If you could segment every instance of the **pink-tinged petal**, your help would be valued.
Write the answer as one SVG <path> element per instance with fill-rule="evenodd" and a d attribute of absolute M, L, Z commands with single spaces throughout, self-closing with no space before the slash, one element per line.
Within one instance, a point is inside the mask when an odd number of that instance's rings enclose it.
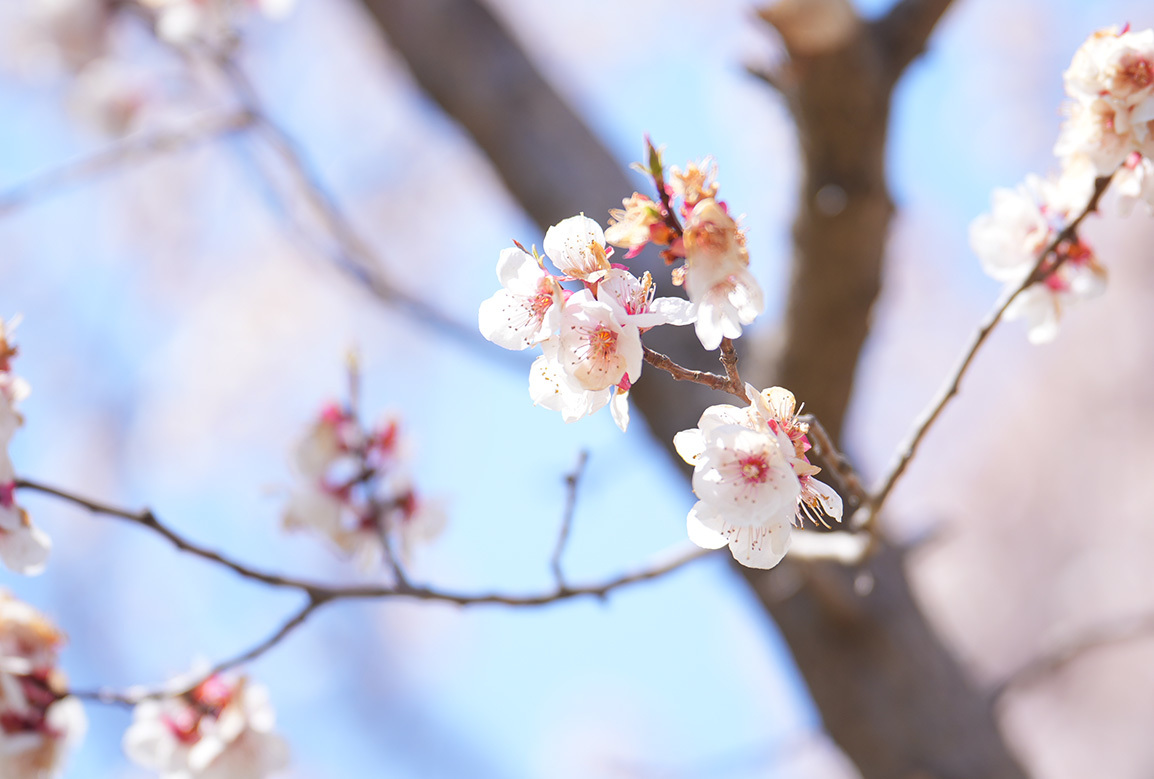
<path fill-rule="evenodd" d="M 718 526 L 724 526 L 714 518 L 706 515 L 710 521 L 707 525 L 698 514 L 698 510 L 703 504 L 699 501 L 689 513 L 687 517 L 687 532 L 690 541 L 701 548 L 710 549 L 720 549 L 729 543 L 728 537 Z"/>
<path fill-rule="evenodd" d="M 51 540 L 45 533 L 31 524 L 28 524 L 17 530 L 0 532 L 0 557 L 8 568 L 17 573 L 30 576 L 39 574 L 44 570 L 51 547 Z"/>
<path fill-rule="evenodd" d="M 828 517 L 840 522 L 843 515 L 843 501 L 836 491 L 826 484 L 811 477 L 807 481 L 808 491 L 816 496 L 817 500 Z"/>
<path fill-rule="evenodd" d="M 644 352 L 639 331 L 630 324 L 626 324 L 621 327 L 617 343 L 617 351 L 620 358 L 624 361 L 625 373 L 631 384 L 638 380 L 644 363 Z"/>
<path fill-rule="evenodd" d="M 789 523 L 778 523 L 772 525 L 741 528 L 730 535 L 729 548 L 735 560 L 747 567 L 762 569 L 768 569 L 774 567 L 783 559 L 790 545 L 792 533 L 792 529 Z"/>
<path fill-rule="evenodd" d="M 628 391 L 615 390 L 610 401 L 610 409 L 613 420 L 622 432 L 626 432 L 629 422 Z"/>

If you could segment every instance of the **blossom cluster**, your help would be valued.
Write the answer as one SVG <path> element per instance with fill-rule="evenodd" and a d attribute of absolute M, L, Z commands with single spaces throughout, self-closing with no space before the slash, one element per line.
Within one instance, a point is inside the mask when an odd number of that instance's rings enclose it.
<path fill-rule="evenodd" d="M 1029 283 L 1006 310 L 1007 319 L 1025 318 L 1030 341 L 1040 344 L 1056 337 L 1061 312 L 1073 302 L 1102 294 L 1107 274 L 1091 248 L 1067 226 L 1094 201 L 1099 180 L 1112 178 L 1126 211 L 1138 199 L 1154 207 L 1154 38 L 1154 30 L 1136 31 L 1109 29 L 1094 33 L 1076 52 L 1063 80 L 1069 100 L 1067 115 L 1054 150 L 1061 163 L 1061 173 L 1044 180 L 1031 176 L 1015 190 L 1001 189 L 994 191 L 992 211 L 977 218 L 970 228 L 971 244 L 987 274 L 1014 287 Z"/>
<path fill-rule="evenodd" d="M 117 27 L 122 23 L 135 24 L 142 18 L 148 21 L 158 39 L 179 48 L 204 47 L 215 51 L 224 50 L 237 41 L 237 28 L 246 9 L 251 8 L 270 18 L 279 18 L 290 10 L 294 0 L 128 0 L 120 3 L 109 0 L 27 0 L 18 24 L 21 59 L 34 66 L 47 64 L 70 75 L 69 107 L 77 119 L 96 130 L 109 135 L 121 135 L 137 127 L 145 107 L 158 101 L 158 86 L 147 69 L 128 63 L 117 49 Z"/>
<path fill-rule="evenodd" d="M 717 349 L 724 338 L 737 338 L 764 308 L 762 291 L 750 271 L 744 235 L 724 203 L 716 199 L 718 187 L 712 162 L 691 163 L 684 172 L 672 167 L 667 185 L 659 152 L 650 145 L 648 172 L 658 189 L 658 201 L 636 192 L 623 201 L 623 209 L 611 211 L 608 229 L 583 214 L 566 219 L 548 229 L 543 242 L 544 256 L 518 245 L 501 252 L 496 273 L 503 288 L 479 306 L 479 330 L 487 339 L 507 349 L 521 350 L 540 345 L 542 353 L 532 365 L 529 387 L 533 403 L 558 412 L 570 423 L 609 405 L 614 420 L 623 431 L 628 426 L 628 392 L 640 375 L 645 355 L 640 335 L 657 325 L 693 325 L 704 348 Z M 685 264 L 671 272 L 674 285 L 684 285 L 688 298 L 658 297 L 651 273 L 635 276 L 625 265 L 611 262 L 614 251 L 607 243 L 627 250 L 624 259 L 631 259 L 652 243 L 670 265 L 684 259 Z M 566 283 L 580 283 L 580 289 L 566 288 Z M 545 266 L 547 258 L 556 272 Z"/>
<path fill-rule="evenodd" d="M 687 515 L 688 538 L 703 548 L 716 549 L 727 545 L 736 561 L 751 568 L 771 568 L 781 561 L 790 546 L 791 528 L 806 519 L 826 525 L 825 516 L 840 522 L 843 510 L 842 499 L 827 485 L 813 477 L 821 470 L 809 462 L 808 424 L 800 420 L 793 394 L 778 386 L 759 392 L 747 384 L 748 408 L 722 404 L 705 409 L 696 428 L 680 432 L 673 439 L 678 454 L 694 468 L 692 486 L 699 499 Z"/>
<path fill-rule="evenodd" d="M 18 573 L 32 575 L 40 573 L 44 568 L 51 546 L 50 538 L 33 524 L 26 510 L 15 502 L 16 480 L 14 467 L 8 453 L 8 446 L 17 429 L 24 423 L 17 406 L 29 393 L 28 383 L 11 372 L 11 363 L 17 352 L 16 347 L 10 342 L 13 325 L 0 320 L 0 558 L 8 568 Z"/>
<path fill-rule="evenodd" d="M 6 779 L 47 779 L 61 775 L 65 756 L 82 737 L 88 725 L 81 702 L 67 694 L 66 678 L 57 667 L 57 653 L 65 638 L 48 619 L 31 607 L 0 590 L 0 775 Z"/>
<path fill-rule="evenodd" d="M 205 675 L 201 673 L 191 679 L 174 681 L 172 686 L 183 691 L 166 697 L 145 699 L 135 707 L 132 722 L 123 739 L 124 752 L 134 762 L 157 773 L 161 779 L 261 779 L 284 768 L 288 762 L 288 747 L 281 737 L 272 732 L 275 722 L 275 716 L 265 688 L 242 677 L 220 674 Z M 191 689 L 183 690 L 198 679 Z"/>
<path fill-rule="evenodd" d="M 413 544 L 434 539 L 444 527 L 446 515 L 438 503 L 418 494 L 405 467 L 405 450 L 397 419 L 387 418 L 374 428 L 364 429 L 351 407 L 331 404 L 325 405 L 295 449 L 295 465 L 305 482 L 294 491 L 284 513 L 283 524 L 288 530 L 307 529 L 321 534 L 367 569 L 376 567 L 394 551 L 404 561 L 410 557 Z"/>
<path fill-rule="evenodd" d="M 685 259 L 685 265 L 674 270 L 673 282 L 684 286 L 689 299 L 695 306 L 695 330 L 705 349 L 717 349 L 723 338 L 736 338 L 764 309 L 764 297 L 760 287 L 748 269 L 749 259 L 744 233 L 730 214 L 726 203 L 717 198 L 716 164 L 710 159 L 689 163 L 684 171 L 675 166 L 670 169 L 667 183 L 660 154 L 650 143 L 648 166 L 640 169 L 652 177 L 658 191 L 658 201 L 636 192 L 622 202 L 625 208 L 611 211 L 612 222 L 606 231 L 608 243 L 627 249 L 626 259 L 635 256 L 649 244 L 662 247 L 661 254 L 669 264 Z"/>

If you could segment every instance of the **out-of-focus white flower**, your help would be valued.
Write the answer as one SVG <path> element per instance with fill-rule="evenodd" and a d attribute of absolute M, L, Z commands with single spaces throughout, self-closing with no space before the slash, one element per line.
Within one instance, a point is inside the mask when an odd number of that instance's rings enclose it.
<path fill-rule="evenodd" d="M 1086 195 L 1086 176 L 1072 173 L 1056 181 L 1044 181 L 1032 176 L 1015 190 L 995 189 L 992 213 L 979 216 L 971 225 L 970 242 L 987 273 L 1010 286 L 1020 285 L 1037 266 L 1044 249 L 1052 244 L 1074 213 L 1087 203 L 1075 208 L 1075 201 Z M 1005 312 L 1007 320 L 1026 319 L 1029 340 L 1034 343 L 1048 342 L 1055 337 L 1062 309 L 1077 300 L 1095 297 L 1103 292 L 1106 274 L 1090 247 L 1080 240 L 1060 242 L 1040 268 L 1041 280 L 1022 292 Z"/>
<path fill-rule="evenodd" d="M 684 242 L 686 258 L 684 283 L 689 299 L 697 306 L 696 333 L 703 346 L 710 350 L 718 348 L 723 337 L 736 338 L 742 334 L 742 326 L 750 324 L 764 309 L 763 293 L 748 268 L 749 259 L 744 243 L 744 237 L 733 219 L 715 200 L 707 198 L 699 202 L 691 212 L 684 229 Z"/>
<path fill-rule="evenodd" d="M 970 226 L 970 242 L 986 273 L 998 281 L 1021 281 L 1037 262 L 1041 251 L 1053 237 L 1054 233 L 1047 215 L 1043 213 L 1041 180 L 1034 176 L 1028 176 L 1024 184 L 1013 190 L 1002 188 L 995 189 L 992 195 L 992 211 L 976 218 Z"/>
<path fill-rule="evenodd" d="M 47 779 L 61 775 L 65 756 L 83 736 L 87 725 L 83 708 L 77 699 L 65 695 L 67 685 L 64 676 L 56 667 L 58 650 L 65 638 L 40 612 L 0 590 L 0 779 Z"/>
<path fill-rule="evenodd" d="M 445 524 L 445 514 L 438 503 L 418 496 L 404 467 L 398 422 L 387 418 L 370 431 L 362 430 L 358 421 L 349 410 L 330 404 L 325 407 L 296 448 L 296 462 L 305 482 L 293 490 L 283 513 L 283 528 L 292 531 L 306 529 L 324 536 L 365 570 L 380 565 L 386 535 L 394 542 L 403 558 L 407 559 L 414 543 L 430 540 L 437 536 Z"/>
<path fill-rule="evenodd" d="M 669 173 L 669 185 L 673 191 L 673 195 L 682 199 L 686 208 L 691 209 L 702 200 L 715 198 L 719 190 L 719 186 L 716 181 L 717 169 L 716 161 L 710 156 L 699 162 L 687 162 L 686 170 L 682 171 L 676 166 L 671 167 Z"/>
<path fill-rule="evenodd" d="M 170 43 L 179 46 L 201 43 L 215 46 L 229 39 L 233 34 L 245 7 L 255 7 L 258 11 L 271 18 L 280 18 L 287 14 L 294 4 L 292 0 L 138 0 L 155 11 L 157 36 Z"/>
<path fill-rule="evenodd" d="M 80 70 L 88 63 L 102 56 L 106 50 L 109 22 L 111 18 L 111 4 L 103 0 L 26 0 L 27 11 L 21 35 L 21 42 L 28 57 L 33 60 L 48 61 L 71 70 Z"/>
<path fill-rule="evenodd" d="M 45 533 L 33 525 L 26 511 L 15 502 L 15 471 L 6 449 L 11 438 L 23 421 L 16 405 L 28 395 L 28 384 L 10 372 L 11 362 L 17 351 L 10 341 L 10 334 L 14 324 L 0 321 L 0 558 L 10 570 L 26 575 L 36 575 L 43 571 L 51 546 L 50 540 Z"/>
<path fill-rule="evenodd" d="M 162 779 L 261 779 L 285 767 L 288 762 L 288 747 L 274 732 L 275 716 L 264 687 L 247 681 L 216 673 L 185 694 L 142 701 L 134 710 L 133 721 L 123 739 L 124 752 L 134 762 L 158 773 Z M 191 682 L 179 681 L 172 686 L 180 688 Z"/>
<path fill-rule="evenodd" d="M 544 269 L 539 260 L 517 248 L 508 248 L 501 253 L 497 267 L 497 274 L 503 288 L 481 304 L 479 310 L 479 328 L 485 338 L 507 349 L 522 350 L 547 339 L 557 332 L 560 325 L 563 291 L 558 280 Z"/>
<path fill-rule="evenodd" d="M 70 109 L 77 119 L 97 131 L 112 136 L 120 136 L 131 130 L 141 108 L 147 100 L 147 90 L 144 80 L 139 72 L 120 63 L 105 59 L 98 59 L 90 63 L 77 74 L 70 93 Z"/>
<path fill-rule="evenodd" d="M 596 282 L 611 268 L 606 250 L 603 230 L 597 222 L 583 215 L 566 218 L 547 230 L 543 243 L 544 252 L 561 272 L 573 278 L 589 282 Z"/>
<path fill-rule="evenodd" d="M 1133 151 L 1148 156 L 1154 155 L 1154 30 L 1120 32 L 1112 28 L 1095 32 L 1076 52 L 1064 77 L 1067 92 L 1074 101 L 1055 148 L 1055 153 L 1062 158 L 1081 156 L 1091 161 L 1099 175 L 1110 175 Z"/>
<path fill-rule="evenodd" d="M 635 256 L 653 239 L 662 244 L 669 244 L 672 235 L 664 223 L 660 205 L 645 195 L 636 192 L 631 196 L 623 200 L 624 209 L 613 209 L 609 211 L 611 222 L 604 232 L 605 240 L 610 244 L 628 249 L 624 259 L 629 259 Z M 653 235 L 655 230 L 659 231 L 657 235 Z"/>
<path fill-rule="evenodd" d="M 1154 163 L 1149 158 L 1133 153 L 1115 175 L 1111 186 L 1118 196 L 1118 210 L 1124 217 L 1131 212 L 1135 203 L 1143 202 L 1149 211 L 1154 211 Z"/>

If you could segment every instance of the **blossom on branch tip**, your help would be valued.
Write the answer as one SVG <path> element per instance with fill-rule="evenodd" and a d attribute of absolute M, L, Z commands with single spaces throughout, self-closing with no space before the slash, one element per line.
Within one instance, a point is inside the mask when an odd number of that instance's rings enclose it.
<path fill-rule="evenodd" d="M 365 570 L 376 568 L 385 558 L 386 544 L 395 544 L 404 560 L 416 543 L 433 539 L 441 532 L 447 520 L 441 504 L 418 494 L 405 470 L 398 421 L 388 418 L 370 430 L 363 430 L 357 417 L 348 409 L 329 403 L 322 410 L 296 448 L 295 461 L 304 482 L 293 490 L 283 512 L 282 525 L 288 531 L 307 529 L 326 538 Z"/>
<path fill-rule="evenodd" d="M 623 200 L 624 209 L 610 209 L 610 223 L 604 232 L 605 240 L 612 245 L 628 249 L 624 259 L 632 259 L 651 241 L 663 245 L 669 244 L 673 239 L 665 225 L 662 208 L 659 204 L 643 194 L 635 192 L 632 196 Z"/>
<path fill-rule="evenodd" d="M 724 337 L 737 338 L 742 334 L 742 326 L 750 324 L 765 309 L 762 290 L 748 269 L 749 259 L 744 236 L 733 219 L 716 200 L 706 199 L 699 202 L 691 211 L 684 230 L 684 243 L 686 259 L 684 285 L 689 298 L 697 307 L 696 332 L 705 349 L 717 349 Z"/>
<path fill-rule="evenodd" d="M 1017 296 L 1004 315 L 1009 320 L 1021 318 L 1027 322 L 1029 340 L 1034 343 L 1048 342 L 1056 336 L 1062 310 L 1075 301 L 1095 297 L 1104 291 L 1106 273 L 1089 246 L 1078 238 L 1061 241 L 1039 266 L 1042 252 L 1050 246 L 1084 203 L 1073 205 L 1080 198 L 1087 198 L 1084 176 L 1073 175 L 1054 180 L 1044 180 L 1031 176 L 1015 190 L 999 189 L 993 193 L 993 210 L 976 218 L 970 228 L 971 245 L 988 275 L 1013 287 L 1020 285 L 1038 268 L 1038 280 Z"/>
<path fill-rule="evenodd" d="M 272 732 L 275 722 L 275 715 L 264 688 L 241 677 L 213 674 L 188 691 L 162 698 L 144 700 L 135 707 L 132 722 L 123 739 L 123 748 L 129 759 L 141 766 L 158 772 L 162 779 L 261 779 L 285 767 L 288 762 L 288 747 L 281 737 Z M 191 681 L 177 679 L 172 686 L 179 691 Z"/>
<path fill-rule="evenodd" d="M 1137 32 L 1106 29 L 1092 34 L 1075 54 L 1064 78 L 1067 94 L 1074 100 L 1054 151 L 1061 158 L 1084 157 L 1092 162 L 1098 175 L 1109 175 L 1134 152 L 1154 157 L 1154 29 Z"/>
<path fill-rule="evenodd" d="M 522 350 L 547 339 L 558 329 L 564 295 L 558 279 L 544 269 L 540 260 L 517 248 L 509 248 L 502 252 L 498 261 L 497 274 L 503 288 L 481 303 L 479 311 L 479 328 L 485 338 L 507 349 Z"/>
<path fill-rule="evenodd" d="M 684 173 L 676 166 L 671 167 L 669 173 L 670 187 L 674 196 L 679 197 L 683 200 L 686 209 L 692 209 L 703 200 L 716 198 L 719 188 L 716 181 L 717 163 L 711 156 L 699 162 L 689 162 Z"/>
<path fill-rule="evenodd" d="M 694 467 L 693 490 L 699 499 L 686 517 L 689 539 L 703 548 L 719 548 L 728 545 L 735 559 L 747 567 L 770 568 L 778 564 L 790 546 L 791 527 L 806 518 L 824 523 L 823 513 L 840 522 L 843 502 L 832 489 L 812 477 L 820 470 L 811 464 L 805 454 L 810 447 L 806 434 L 808 427 L 797 418 L 792 394 L 777 386 L 760 393 L 746 385 L 751 404 L 743 408 L 722 404 L 705 409 L 696 428 L 680 432 L 673 439 L 678 454 Z"/>
<path fill-rule="evenodd" d="M 47 779 L 61 775 L 65 755 L 83 738 L 87 723 L 83 708 L 78 699 L 67 695 L 67 680 L 56 667 L 58 651 L 65 638 L 40 612 L 0 590 L 0 777 L 7 779 Z"/>

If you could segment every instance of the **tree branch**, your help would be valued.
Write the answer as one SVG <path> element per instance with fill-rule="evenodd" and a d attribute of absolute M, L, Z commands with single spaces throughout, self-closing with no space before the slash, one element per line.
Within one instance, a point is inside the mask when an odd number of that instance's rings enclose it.
<path fill-rule="evenodd" d="M 873 35 L 885 59 L 887 75 L 891 82 L 896 82 L 915 58 L 924 52 L 928 39 L 944 14 L 951 7 L 952 0 L 900 0 L 881 18 L 872 23 Z"/>
<path fill-rule="evenodd" d="M 899 448 L 894 461 L 859 516 L 854 518 L 854 526 L 859 528 L 872 525 L 885 502 L 917 451 L 919 445 L 951 399 L 958 394 L 961 381 L 979 350 L 1014 300 L 1032 285 L 1043 280 L 1041 274 L 1048 258 L 1053 255 L 1060 244 L 1075 238 L 1077 229 L 1088 215 L 1096 211 L 1100 200 L 1112 180 L 1112 176 L 1097 178 L 1091 198 L 1079 214 L 1041 251 L 1031 272 L 999 302 L 978 328 L 953 372 L 916 424 L 909 438 Z M 1060 256 L 1057 262 L 1045 272 L 1054 273 L 1066 258 Z"/>
<path fill-rule="evenodd" d="M 0 194 L 0 219 L 19 209 L 73 186 L 86 182 L 135 162 L 178 152 L 249 129 L 257 122 L 256 117 L 247 110 L 217 113 L 195 118 L 179 129 L 165 129 L 132 135 L 100 151 L 46 171 Z"/>
<path fill-rule="evenodd" d="M 392 586 L 333 586 L 260 571 L 188 540 L 161 522 L 152 511 L 147 509 L 136 512 L 102 503 L 27 479 L 16 479 L 16 488 L 43 493 L 84 508 L 95 514 L 123 519 L 151 530 L 164 538 L 181 551 L 223 567 L 245 578 L 268 586 L 301 590 L 313 601 L 324 602 L 349 599 L 409 598 L 428 601 L 441 601 L 459 605 L 492 604 L 511 606 L 542 606 L 582 596 L 604 597 L 618 588 L 660 577 L 705 556 L 709 551 L 693 546 L 682 545 L 655 556 L 650 562 L 635 569 L 604 581 L 574 586 L 558 586 L 551 590 L 535 594 L 461 593 L 399 582 Z"/>

